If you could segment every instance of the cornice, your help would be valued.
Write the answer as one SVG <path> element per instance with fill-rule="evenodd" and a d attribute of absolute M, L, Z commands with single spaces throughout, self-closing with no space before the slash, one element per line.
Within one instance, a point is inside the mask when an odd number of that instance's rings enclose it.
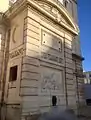
<path fill-rule="evenodd" d="M 44 14 L 51 18 L 59 24 L 73 33 L 77 35 L 79 34 L 79 28 L 76 24 L 73 19 L 69 14 L 68 12 L 62 4 L 56 0 L 57 1 L 51 0 L 45 0 L 47 1 L 43 0 L 27 0 L 30 5 L 31 5 L 37 9 Z M 57 9 L 61 17 L 62 14 L 65 18 L 67 22 L 68 21 L 70 24 L 70 26 L 61 21 L 61 18 L 59 22 L 59 19 L 58 21 L 56 17 L 51 14 L 53 13 L 49 13 L 51 12 L 46 10 L 41 6 L 39 4 L 39 2 L 44 2 L 45 5 L 46 3 L 50 5 L 49 6 L 56 8 L 56 11 Z"/>
<path fill-rule="evenodd" d="M 70 31 L 72 33 L 76 35 L 80 34 L 79 33 L 79 29 L 78 27 L 71 16 L 70 16 L 68 12 L 62 4 L 56 0 L 19 0 L 13 4 L 12 7 L 9 8 L 8 11 L 5 12 L 5 16 L 9 19 L 11 20 L 11 19 L 21 11 L 29 7 L 30 6 L 34 8 L 40 12 L 47 16 L 57 23 L 62 26 L 66 29 Z M 55 8 L 57 11 L 57 16 L 53 15 L 52 11 L 49 11 L 44 8 L 44 7 L 39 4 L 40 2 L 42 5 L 42 2 L 45 6 L 45 4 L 51 7 L 53 8 L 51 9 Z M 64 16 L 66 23 L 61 20 L 62 19 L 58 17 L 60 16 L 61 18 L 61 15 Z"/>
<path fill-rule="evenodd" d="M 6 15 L 8 19 L 11 19 L 18 14 L 18 13 L 27 8 L 27 0 L 18 0 L 4 13 L 5 15 L 5 17 Z"/>

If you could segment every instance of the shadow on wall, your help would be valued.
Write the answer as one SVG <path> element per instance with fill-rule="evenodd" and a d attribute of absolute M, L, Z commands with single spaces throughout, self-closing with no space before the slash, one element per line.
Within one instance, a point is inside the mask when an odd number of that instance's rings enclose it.
<path fill-rule="evenodd" d="M 6 111 L 3 106 L 3 104 L 6 108 L 6 104 L 5 106 L 4 101 L 5 85 L 6 80 L 7 68 L 8 61 L 9 57 L 8 59 L 9 55 L 8 57 L 9 48 L 10 34 L 10 30 L 7 29 L 7 26 L 5 26 L 2 24 L 4 23 L 0 24 L 0 119 L 1 117 L 1 109 L 3 109 L 4 113 Z M 3 120 L 5 115 L 4 114 L 2 119 Z M 2 15 L 3 17 L 3 14 Z"/>

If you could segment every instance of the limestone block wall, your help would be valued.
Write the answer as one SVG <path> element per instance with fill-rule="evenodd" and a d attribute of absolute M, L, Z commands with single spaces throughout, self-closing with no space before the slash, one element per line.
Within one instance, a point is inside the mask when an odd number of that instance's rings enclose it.
<path fill-rule="evenodd" d="M 21 84 L 21 90 L 20 94 L 22 97 L 22 115 L 26 115 L 26 114 L 28 115 L 29 113 L 34 111 L 35 113 L 38 109 L 38 88 L 40 76 L 40 72 L 39 67 L 40 66 L 39 61 L 39 51 L 40 53 L 39 49 L 40 35 L 40 27 L 39 23 L 34 20 L 30 18 L 32 16 L 27 16 L 24 21 L 24 42 L 26 45 L 26 55 L 27 56 L 23 57 L 22 65 L 22 69 Z"/>
<path fill-rule="evenodd" d="M 7 70 L 7 74 L 6 81 L 8 82 L 6 82 L 6 96 L 9 95 L 8 97 L 8 101 L 10 102 L 16 99 L 16 93 L 19 97 L 20 80 L 21 78 L 20 76 L 21 72 L 22 56 L 24 56 L 25 46 L 23 40 L 23 34 L 24 28 L 23 30 L 24 23 L 24 19 L 26 16 L 27 11 L 26 10 L 24 11 L 18 15 L 14 18 L 12 19 L 11 24 L 11 32 L 10 37 L 9 52 L 9 57 Z M 19 75 L 17 75 L 17 79 L 14 81 L 9 81 L 10 72 L 10 68 L 14 66 L 17 66 L 15 65 L 19 66 L 17 72 Z M 12 94 L 14 95 L 12 98 Z M 11 92 L 9 93 L 7 93 L 7 92 Z M 10 95 L 11 97 L 11 98 L 9 97 Z M 20 20 L 22 19 L 22 21 Z M 20 18 L 21 16 L 21 19 Z M 9 100 L 10 99 L 12 100 Z"/>
<path fill-rule="evenodd" d="M 27 116 L 28 117 L 31 117 L 31 115 L 39 114 L 50 110 L 52 106 L 52 96 L 56 96 L 57 98 L 57 105 L 62 109 L 69 107 L 74 108 L 72 109 L 77 110 L 77 106 L 76 101 L 78 100 L 77 97 L 77 91 L 75 88 L 77 87 L 76 80 L 77 79 L 74 79 L 73 69 L 72 46 L 72 41 L 75 34 L 78 34 L 78 30 L 68 14 L 65 12 L 67 12 L 62 6 L 61 10 L 55 2 L 51 3 L 51 0 L 45 4 L 43 3 L 46 1 L 41 1 L 37 3 L 37 1 L 23 1 L 21 0 L 13 5 L 10 13 L 10 11 L 6 12 L 7 16 L 9 17 L 10 23 L 10 37 L 8 46 L 8 62 L 7 67 L 5 92 L 4 101 L 6 104 L 5 117 L 10 120 L 21 120 L 19 119 L 25 120 Z M 14 80 L 13 78 L 10 74 L 14 73 L 16 74 Z M 10 72 L 12 71 L 13 68 L 15 72 Z M 14 118 L 13 115 L 17 115 Z M 17 13 L 17 10 L 21 10 L 19 11 Z"/>
<path fill-rule="evenodd" d="M 81 56 L 80 41 L 80 39 L 77 35 L 72 42 L 72 52 L 77 55 Z"/>
<path fill-rule="evenodd" d="M 61 26 L 56 25 L 49 19 L 40 14 L 39 14 L 33 9 L 28 9 L 28 14 L 24 21 L 24 43 L 26 43 L 26 56 L 23 57 L 22 66 L 22 72 L 20 92 L 21 99 L 22 103 L 21 102 L 22 108 L 22 116 L 21 114 L 22 119 L 25 119 L 25 116 L 28 116 L 32 114 L 38 114 L 40 113 L 49 111 L 52 105 L 52 96 L 54 95 L 56 96 L 58 101 L 57 104 L 62 109 L 66 107 L 67 105 L 75 110 L 77 109 L 76 106 L 76 95 L 75 86 L 73 78 L 73 73 L 72 52 L 72 35 L 66 31 L 62 30 L 63 29 L 59 27 Z"/>
<path fill-rule="evenodd" d="M 73 67 L 72 52 L 72 39 L 71 35 L 70 37 L 66 35 L 65 44 L 65 67 L 66 81 L 66 88 L 67 94 L 66 92 L 67 96 L 67 102 L 68 106 L 74 109 L 75 111 L 77 109 L 76 102 L 77 98 L 76 100 L 76 81 L 74 79 L 73 71 L 74 67 Z"/>
<path fill-rule="evenodd" d="M 22 68 L 23 56 L 25 56 L 26 45 L 25 45 L 23 37 L 24 37 L 24 19 L 25 19 L 27 14 L 27 10 L 26 9 L 24 10 L 17 15 L 12 18 L 14 19 L 11 19 L 10 24 L 10 34 L 9 43 L 8 60 L 7 68 L 6 79 L 5 92 L 4 97 L 4 101 L 6 105 L 5 116 L 7 119 L 11 119 L 16 120 L 20 119 L 21 107 L 21 103 L 20 90 L 21 76 L 22 72 Z M 16 78 L 14 79 L 13 77 L 13 82 L 11 79 L 10 81 L 10 77 L 12 73 L 14 77 L 14 74 L 16 74 Z M 16 67 L 16 73 L 15 71 L 11 72 L 12 67 Z M 12 116 L 16 114 L 16 117 Z"/>
<path fill-rule="evenodd" d="M 81 60 L 77 59 L 75 59 L 75 65 L 77 72 L 77 74 L 75 74 L 77 86 L 78 90 L 77 89 L 78 99 L 78 103 L 80 106 L 84 106 L 85 105 L 84 92 L 84 82 L 83 73 L 82 64 Z"/>

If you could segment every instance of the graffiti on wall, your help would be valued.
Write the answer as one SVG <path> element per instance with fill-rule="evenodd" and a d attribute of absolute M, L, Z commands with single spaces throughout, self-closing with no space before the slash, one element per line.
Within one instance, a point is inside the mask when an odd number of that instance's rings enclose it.
<path fill-rule="evenodd" d="M 41 89 L 41 92 L 45 92 L 56 91 L 61 91 L 63 87 L 62 79 L 62 75 L 61 72 L 54 72 L 52 71 L 48 72 L 50 71 L 45 71 L 42 75 Z"/>

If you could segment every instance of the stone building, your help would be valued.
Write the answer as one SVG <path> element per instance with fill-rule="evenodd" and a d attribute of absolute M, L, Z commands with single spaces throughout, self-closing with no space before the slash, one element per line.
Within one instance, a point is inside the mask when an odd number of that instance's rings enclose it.
<path fill-rule="evenodd" d="M 87 84 L 91 84 L 91 71 L 88 71 L 84 72 L 84 83 Z"/>
<path fill-rule="evenodd" d="M 84 84 L 85 82 L 84 87 L 84 93 L 86 94 L 84 94 L 86 102 L 87 105 L 90 106 L 91 106 L 91 71 L 87 71 L 85 72 L 84 73 Z"/>
<path fill-rule="evenodd" d="M 56 96 L 57 100 L 57 105 L 61 108 L 69 107 L 73 109 L 77 112 L 79 105 L 84 105 L 84 102 L 82 88 L 83 81 L 82 62 L 83 58 L 81 56 L 79 37 L 79 31 L 77 13 L 77 0 L 18 0 L 13 4 L 7 4 L 5 10 L 1 9 L 0 18 L 0 97 L 1 107 L 0 111 L 2 114 L 4 113 L 3 119 L 14 120 L 25 120 L 33 115 L 34 115 L 46 112 L 51 108 L 52 104 L 51 102 L 52 96 Z"/>

